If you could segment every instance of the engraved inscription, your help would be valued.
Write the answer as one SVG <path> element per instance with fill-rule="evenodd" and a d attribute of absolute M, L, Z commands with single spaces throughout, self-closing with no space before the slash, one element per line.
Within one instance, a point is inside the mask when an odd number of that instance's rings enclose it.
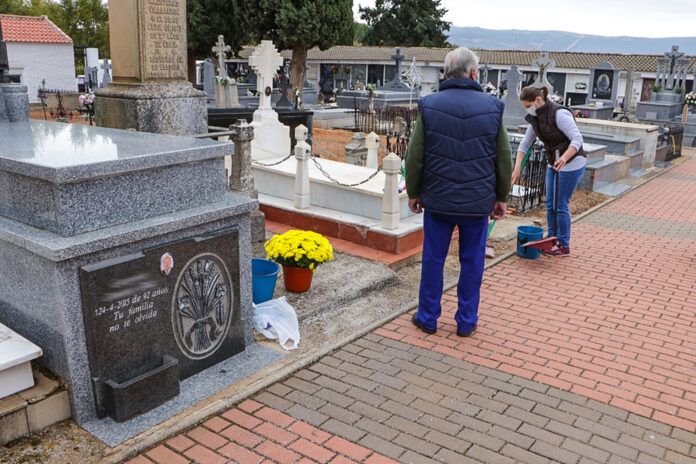
<path fill-rule="evenodd" d="M 186 50 L 185 7 L 182 0 L 145 0 L 144 31 L 145 41 L 144 65 L 145 79 L 152 80 L 174 80 L 186 78 Z"/>
<path fill-rule="evenodd" d="M 211 253 L 204 253 L 193 258 L 181 271 L 174 292 L 172 312 L 172 325 L 176 341 L 183 354 L 192 359 L 201 359 L 209 357 L 218 349 L 227 337 L 232 317 L 232 289 L 230 276 L 223 262 L 218 256 Z"/>
<path fill-rule="evenodd" d="M 107 321 L 108 333 L 113 333 L 122 332 L 151 319 L 158 317 L 158 311 L 155 307 L 155 299 L 169 293 L 169 289 L 165 287 L 154 287 L 154 288 L 123 297 L 118 300 L 100 304 L 93 311 L 95 321 L 105 317 Z"/>

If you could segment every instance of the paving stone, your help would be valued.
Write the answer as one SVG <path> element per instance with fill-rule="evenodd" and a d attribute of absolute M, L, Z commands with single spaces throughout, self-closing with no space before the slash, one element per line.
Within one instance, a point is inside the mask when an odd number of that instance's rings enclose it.
<path fill-rule="evenodd" d="M 344 438 L 349 441 L 356 442 L 366 435 L 366 432 L 336 419 L 330 418 L 319 427 L 324 430 Z"/>
<path fill-rule="evenodd" d="M 563 448 L 576 453 L 579 455 L 601 462 L 606 462 L 609 457 L 609 453 L 570 438 L 566 438 L 562 445 Z"/>
<path fill-rule="evenodd" d="M 602 413 L 598 411 L 589 408 L 585 406 L 581 406 L 576 404 L 565 401 L 562 401 L 557 407 L 559 410 L 597 422 L 602 417 Z"/>
<path fill-rule="evenodd" d="M 525 423 L 535 426 L 539 428 L 544 428 L 550 419 L 540 415 L 524 410 L 512 406 L 508 408 L 504 413 Z"/>
<path fill-rule="evenodd" d="M 350 411 L 345 408 L 328 403 L 317 411 L 323 414 L 347 424 L 352 425 L 360 419 L 360 415 L 357 414 Z"/>
<path fill-rule="evenodd" d="M 560 404 L 562 400 L 558 398 L 527 388 L 524 388 L 520 393 L 521 397 L 532 401 L 538 403 L 544 404 L 550 407 L 557 408 Z"/>
<path fill-rule="evenodd" d="M 439 462 L 427 457 L 412 451 L 408 451 L 402 456 L 401 460 L 402 462 L 412 464 L 440 464 Z"/>
<path fill-rule="evenodd" d="M 509 394 L 513 396 L 518 396 L 523 388 L 508 381 L 503 381 L 493 378 L 488 377 L 484 380 L 482 384 L 500 392 L 504 392 Z"/>
<path fill-rule="evenodd" d="M 646 431 L 644 436 L 644 440 L 664 448 L 672 450 L 679 454 L 688 455 L 691 447 L 691 445 L 687 443 L 650 431 Z"/>
<path fill-rule="evenodd" d="M 505 444 L 504 440 L 470 429 L 465 429 L 458 434 L 458 438 L 470 443 L 482 446 L 492 451 L 498 452 Z M 473 456 L 479 460 L 480 458 Z"/>
<path fill-rule="evenodd" d="M 548 464 L 551 462 L 549 459 L 534 453 L 527 451 L 527 450 L 511 444 L 506 444 L 501 451 L 502 454 L 515 460 L 515 462 L 527 464 Z"/>
<path fill-rule="evenodd" d="M 282 411 L 286 411 L 295 404 L 268 392 L 263 392 L 255 397 L 255 400 L 265 405 Z"/>
<path fill-rule="evenodd" d="M 402 433 L 394 441 L 394 443 L 407 449 L 430 456 L 436 454 L 440 447 L 424 440 L 411 435 Z"/>
<path fill-rule="evenodd" d="M 551 408 L 542 404 L 538 404 L 533 408 L 532 412 L 543 416 L 553 420 L 567 424 L 572 424 L 577 418 L 572 415 L 564 412 L 557 409 Z"/>
<path fill-rule="evenodd" d="M 322 414 L 298 404 L 295 404 L 286 411 L 289 414 L 296 419 L 317 427 L 329 420 L 329 417 L 323 414 Z"/>
<path fill-rule="evenodd" d="M 407 382 L 388 374 L 380 372 L 376 372 L 369 376 L 369 380 L 373 381 L 392 388 L 397 390 L 401 390 L 405 388 L 409 383 Z"/>
<path fill-rule="evenodd" d="M 305 393 L 301 391 L 296 390 L 286 395 L 285 399 L 294 403 L 302 405 L 308 408 L 313 410 L 317 410 L 326 404 L 327 402 L 314 394 L 310 395 Z"/>
<path fill-rule="evenodd" d="M 381 454 L 397 460 L 398 458 L 406 452 L 406 449 L 393 443 L 392 441 L 385 440 L 373 434 L 368 434 L 357 442 L 365 447 L 373 450 Z"/>
<path fill-rule="evenodd" d="M 484 410 L 476 417 L 480 420 L 507 428 L 511 430 L 515 430 L 519 428 L 522 424 L 522 422 L 512 417 L 506 415 Z"/>
<path fill-rule="evenodd" d="M 515 461 L 507 457 L 495 452 L 493 452 L 476 444 L 471 447 L 471 449 L 467 453 L 467 455 L 474 458 L 487 463 L 488 464 L 514 464 Z"/>
<path fill-rule="evenodd" d="M 618 442 L 622 444 L 638 450 L 641 452 L 657 457 L 662 457 L 664 454 L 664 448 L 655 444 L 651 443 L 644 439 L 639 439 L 634 437 L 630 435 L 622 434 L 619 439 Z"/>
<path fill-rule="evenodd" d="M 401 432 L 379 422 L 367 418 L 363 418 L 354 424 L 354 426 L 364 431 L 378 436 L 386 440 L 393 441 Z"/>
<path fill-rule="evenodd" d="M 338 380 L 322 375 L 319 376 L 312 381 L 316 384 L 334 391 L 340 393 L 344 393 L 351 387 Z"/>
<path fill-rule="evenodd" d="M 536 441 L 530 449 L 531 452 L 548 458 L 554 461 L 564 464 L 577 464 L 580 459 L 579 455 L 570 451 L 561 448 L 541 441 Z"/>
<path fill-rule="evenodd" d="M 580 429 L 585 430 L 593 434 L 598 435 L 607 439 L 612 440 L 617 440 L 621 434 L 620 432 L 612 428 L 596 422 L 594 422 L 582 417 L 579 417 L 574 424 L 574 426 Z"/>
<path fill-rule="evenodd" d="M 518 432 L 522 434 L 536 439 L 546 443 L 557 447 L 560 446 L 564 439 L 564 437 L 554 433 L 550 432 L 529 424 L 525 423 L 519 428 Z"/>
<path fill-rule="evenodd" d="M 324 388 L 316 392 L 314 396 L 319 398 L 323 400 L 339 406 L 343 408 L 347 408 L 356 401 L 344 395 L 328 389 Z"/>
<path fill-rule="evenodd" d="M 463 456 L 447 449 L 443 448 L 435 456 L 436 460 L 446 464 L 485 464 L 480 461 L 473 459 L 469 457 Z"/>
<path fill-rule="evenodd" d="M 456 435 L 463 427 L 459 424 L 455 423 L 436 417 L 427 414 L 419 418 L 418 422 L 422 425 L 432 430 L 437 430 L 446 433 L 450 435 Z"/>
<path fill-rule="evenodd" d="M 436 444 L 448 450 L 463 454 L 470 448 L 472 444 L 459 438 L 456 438 L 450 434 L 443 433 L 442 431 L 435 429 L 429 432 L 425 437 L 426 440 Z"/>
<path fill-rule="evenodd" d="M 589 444 L 597 448 L 607 451 L 612 454 L 615 454 L 625 458 L 630 459 L 636 460 L 638 456 L 638 451 L 634 449 L 616 442 L 610 441 L 598 436 L 593 436 Z"/>
<path fill-rule="evenodd" d="M 534 401 L 528 400 L 515 395 L 500 391 L 493 397 L 493 400 L 497 401 L 523 409 L 529 411 L 533 409 L 536 404 Z"/>
<path fill-rule="evenodd" d="M 503 427 L 497 426 L 493 426 L 487 433 L 492 436 L 499 438 L 504 441 L 523 449 L 529 449 L 534 442 L 535 439 Z"/>
<path fill-rule="evenodd" d="M 362 402 L 356 400 L 348 409 L 360 415 L 373 420 L 381 423 L 385 421 L 390 417 L 391 417 L 391 413 L 385 411 Z"/>
<path fill-rule="evenodd" d="M 543 428 L 546 430 L 557 434 L 563 436 L 567 437 L 571 437 L 576 440 L 584 443 L 588 443 L 593 433 L 556 421 L 552 420 Z"/>

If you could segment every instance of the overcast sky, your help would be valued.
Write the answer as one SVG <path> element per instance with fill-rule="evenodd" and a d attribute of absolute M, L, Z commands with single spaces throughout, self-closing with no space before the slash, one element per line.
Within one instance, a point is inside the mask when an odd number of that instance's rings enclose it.
<path fill-rule="evenodd" d="M 687 37 L 696 36 L 696 0 L 690 0 L 545 0 L 526 1 L 518 0 L 499 0 L 486 2 L 479 0 L 443 0 L 442 4 L 449 10 L 446 19 L 456 26 L 481 27 L 491 29 L 558 30 L 595 35 L 649 37 Z M 375 0 L 354 0 L 354 8 L 357 16 L 358 5 L 373 6 Z"/>

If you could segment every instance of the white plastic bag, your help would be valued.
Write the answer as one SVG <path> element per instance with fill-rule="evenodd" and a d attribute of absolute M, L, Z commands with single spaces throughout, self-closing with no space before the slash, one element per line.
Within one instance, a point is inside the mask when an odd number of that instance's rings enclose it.
<path fill-rule="evenodd" d="M 270 339 L 278 339 L 281 346 L 287 350 L 293 350 L 298 348 L 300 337 L 298 318 L 294 309 L 287 301 L 285 297 L 268 301 L 254 306 L 253 325 L 255 330 Z M 287 344 L 288 340 L 293 343 L 288 347 Z"/>

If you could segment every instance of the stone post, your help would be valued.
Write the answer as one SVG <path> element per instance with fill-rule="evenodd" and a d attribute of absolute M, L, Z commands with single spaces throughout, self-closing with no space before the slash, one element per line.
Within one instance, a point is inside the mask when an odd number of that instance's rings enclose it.
<path fill-rule="evenodd" d="M 365 145 L 367 148 L 367 163 L 366 165 L 368 168 L 376 170 L 378 167 L 378 155 L 379 137 L 376 133 L 372 132 L 367 135 Z"/>
<path fill-rule="evenodd" d="M 235 193 L 257 199 L 259 194 L 255 188 L 252 167 L 251 142 L 254 138 L 254 128 L 243 119 L 230 126 L 230 131 L 232 132 L 231 139 L 234 142 L 235 150 L 231 160 L 231 168 L 229 174 L 229 189 Z M 262 211 L 251 211 L 251 238 L 253 242 L 265 241 L 265 217 Z"/>
<path fill-rule="evenodd" d="M 233 132 L 231 138 L 235 145 L 235 152 L 232 158 L 232 168 L 229 179 L 229 186 L 230 190 L 238 192 L 254 198 L 258 198 L 258 194 L 254 185 L 254 179 L 252 169 L 251 142 L 254 138 L 254 128 L 244 120 L 238 120 L 237 123 L 230 126 L 230 131 Z"/>
<path fill-rule="evenodd" d="M 299 125 L 295 131 L 295 135 L 297 142 L 294 153 L 297 161 L 295 184 L 295 195 L 294 206 L 298 209 L 306 209 L 310 208 L 310 191 L 309 168 L 309 158 L 311 155 L 311 148 L 306 142 L 308 131 L 304 125 Z"/>
<path fill-rule="evenodd" d="M 367 154 L 367 149 L 365 145 L 366 136 L 367 135 L 361 132 L 356 132 L 353 136 L 350 142 L 345 145 L 345 163 L 361 166 L 366 166 Z"/>
<path fill-rule="evenodd" d="M 401 170 L 401 158 L 392 152 L 385 159 L 383 165 L 383 169 L 385 173 L 385 185 L 383 198 L 382 215 L 382 228 L 389 230 L 399 229 L 401 212 L 400 209 L 400 199 L 398 189 L 398 177 Z"/>

